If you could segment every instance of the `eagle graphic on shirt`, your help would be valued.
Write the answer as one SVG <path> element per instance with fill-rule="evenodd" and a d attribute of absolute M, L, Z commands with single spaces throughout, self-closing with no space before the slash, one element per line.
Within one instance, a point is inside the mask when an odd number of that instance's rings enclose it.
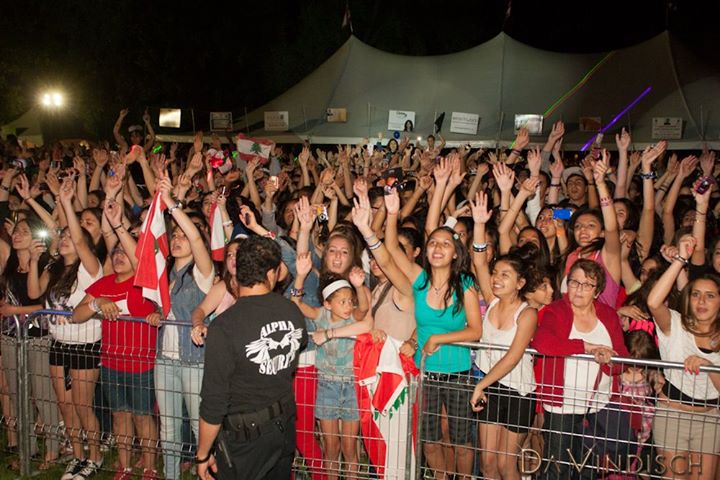
<path fill-rule="evenodd" d="M 292 363 L 300 349 L 303 330 L 295 327 L 291 322 L 277 321 L 264 325 L 261 329 L 260 338 L 249 343 L 245 347 L 246 357 L 252 362 L 259 365 L 259 373 L 269 375 L 275 375 L 279 371 L 289 367 Z"/>

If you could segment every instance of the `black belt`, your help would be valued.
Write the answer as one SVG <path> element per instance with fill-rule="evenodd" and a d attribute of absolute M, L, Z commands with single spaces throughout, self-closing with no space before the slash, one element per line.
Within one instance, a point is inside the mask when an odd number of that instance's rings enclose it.
<path fill-rule="evenodd" d="M 668 381 L 666 381 L 663 386 L 662 391 L 668 398 L 669 400 L 692 406 L 701 407 L 709 407 L 716 408 L 720 407 L 720 398 L 708 399 L 697 399 L 687 395 Z"/>
<path fill-rule="evenodd" d="M 453 382 L 464 381 L 467 383 L 467 379 L 472 379 L 471 370 L 468 370 L 463 372 L 449 373 L 425 372 L 425 378 L 428 380 L 442 382 Z"/>
<path fill-rule="evenodd" d="M 295 411 L 295 405 L 294 396 L 290 396 L 277 401 L 269 406 L 257 411 L 253 412 L 229 414 L 224 418 L 223 425 L 226 431 L 235 432 L 237 437 L 242 437 L 247 440 L 259 437 L 261 433 L 261 426 L 284 414 L 290 413 Z"/>

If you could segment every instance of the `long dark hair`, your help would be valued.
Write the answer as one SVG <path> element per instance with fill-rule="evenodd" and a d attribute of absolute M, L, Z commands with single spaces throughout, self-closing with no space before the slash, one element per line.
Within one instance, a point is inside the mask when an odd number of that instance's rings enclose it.
<path fill-rule="evenodd" d="M 526 226 L 519 231 L 518 238 L 524 231 L 533 231 L 539 239 L 539 246 L 529 242 L 522 246 L 516 246 L 511 248 L 510 252 L 517 250 L 531 244 L 535 249 L 534 255 L 532 257 L 532 262 L 538 269 L 543 268 L 548 268 L 551 264 L 551 257 L 549 247 L 546 239 L 540 230 L 533 226 Z M 526 256 L 521 254 L 524 258 L 528 258 Z"/>
<path fill-rule="evenodd" d="M 76 287 L 78 278 L 78 273 L 81 262 L 79 257 L 70 265 L 65 265 L 63 257 L 59 257 L 54 260 L 48 265 L 47 269 L 49 276 L 48 283 L 49 287 L 46 294 L 48 299 L 54 304 L 63 306 Z M 81 228 L 82 233 L 85 242 L 95 255 L 95 245 L 89 232 L 85 229 Z M 67 229 L 67 227 L 63 230 L 63 234 Z"/>
<path fill-rule="evenodd" d="M 717 315 L 714 321 L 710 332 L 706 333 L 698 332 L 695 328 L 696 320 L 691 308 L 690 299 L 695 283 L 700 280 L 707 280 L 713 282 L 720 293 L 720 276 L 714 273 L 704 273 L 689 282 L 681 292 L 680 307 L 681 319 L 683 328 L 695 336 L 702 337 L 710 337 L 714 340 L 720 340 L 720 311 Z M 720 350 L 720 344 L 714 350 Z"/>
<path fill-rule="evenodd" d="M 448 287 L 443 298 L 444 304 L 443 314 L 452 301 L 454 294 L 455 298 L 452 312 L 454 316 L 464 308 L 464 284 L 469 277 L 475 284 L 475 276 L 470 271 L 470 256 L 459 236 L 454 230 L 448 227 L 443 226 L 434 230 L 428 237 L 428 243 L 437 232 L 443 231 L 449 234 L 452 238 L 455 250 L 455 257 L 452 261 L 450 267 L 450 275 L 448 279 Z M 424 289 L 432 284 L 433 271 L 426 254 L 423 260 L 423 267 L 426 273 L 425 283 L 419 288 Z M 424 250 L 427 252 L 427 242 Z"/>
<path fill-rule="evenodd" d="M 233 298 L 237 299 L 237 288 L 232 286 L 233 277 L 227 268 L 227 262 L 223 262 L 223 270 L 222 278 L 227 290 L 233 297 Z M 236 238 L 229 242 L 225 247 L 225 255 L 227 256 L 230 246 L 234 245 L 238 245 L 238 250 L 244 239 Z"/>
<path fill-rule="evenodd" d="M 560 265 L 563 266 L 566 264 L 568 256 L 580 248 L 580 247 L 575 238 L 574 231 L 576 223 L 580 216 L 585 215 L 590 215 L 596 218 L 600 224 L 600 226 L 604 232 L 604 219 L 602 213 L 599 209 L 583 206 L 574 212 L 568 224 L 568 246 L 564 254 Z M 605 241 L 604 237 L 598 237 L 587 246 L 582 248 L 580 252 L 581 253 L 585 254 L 601 250 L 603 248 Z"/>
<path fill-rule="evenodd" d="M 536 290 L 542 282 L 543 278 L 539 274 L 538 270 L 533 262 L 515 253 L 511 253 L 497 257 L 492 263 L 490 271 L 492 272 L 498 262 L 504 262 L 511 266 L 516 273 L 519 279 L 525 280 L 525 284 L 518 292 L 518 297 L 524 300 L 526 295 Z M 523 246 L 532 246 L 533 249 L 537 250 L 537 246 L 529 243 Z"/>
<path fill-rule="evenodd" d="M 108 256 L 108 252 L 106 243 L 103 236 L 100 236 L 97 242 L 91 241 L 88 245 L 92 244 L 91 248 L 95 254 L 102 264 L 104 264 Z M 103 213 L 102 209 L 95 207 L 84 208 L 80 213 L 81 214 L 87 211 L 93 215 L 98 221 L 102 226 L 102 221 Z"/>
<path fill-rule="evenodd" d="M 350 254 L 352 258 L 351 264 L 347 271 L 341 274 L 346 279 L 350 269 L 354 266 L 362 267 L 362 253 L 364 243 L 354 228 L 354 225 L 344 222 L 339 222 L 329 235 L 322 258 L 320 272 L 320 277 L 329 272 L 326 266 L 326 255 L 327 247 L 333 238 L 338 237 L 347 241 L 350 246 Z"/>
<path fill-rule="evenodd" d="M 17 255 L 17 251 L 12 247 L 4 269 L 0 277 L 0 295 L 4 296 L 7 301 L 7 295 L 12 286 L 11 278 L 16 275 L 19 265 L 19 259 Z M 31 231 L 31 234 L 47 228 L 44 223 L 34 216 L 28 215 L 27 217 L 17 222 L 14 228 L 16 228 L 22 223 L 26 223 Z M 43 253 L 39 262 L 39 267 L 43 268 L 47 263 L 49 256 L 47 253 Z M 11 292 L 17 296 L 18 292 Z M 34 234 L 32 239 L 35 239 Z"/>

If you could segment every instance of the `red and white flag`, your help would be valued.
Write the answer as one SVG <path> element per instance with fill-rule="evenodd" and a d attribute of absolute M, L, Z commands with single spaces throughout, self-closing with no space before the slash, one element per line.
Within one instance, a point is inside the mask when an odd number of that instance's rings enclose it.
<path fill-rule="evenodd" d="M 360 411 L 360 421 L 366 450 L 380 479 L 407 478 L 406 457 L 409 441 L 414 447 L 417 430 L 417 403 L 412 401 L 410 397 L 409 381 L 419 373 L 412 359 L 400 354 L 401 341 L 388 336 L 383 343 L 373 341 L 368 333 L 356 337 L 354 352 L 354 366 L 356 374 L 358 404 Z M 410 469 L 409 477 L 414 479 L 415 452 L 411 448 Z"/>
<path fill-rule="evenodd" d="M 225 235 L 220 207 L 216 201 L 212 203 L 210 213 L 210 240 L 211 256 L 214 261 L 224 261 Z"/>
<path fill-rule="evenodd" d="M 268 163 L 270 155 L 275 144 L 272 140 L 266 139 L 258 139 L 247 137 L 242 134 L 237 134 L 237 150 L 241 159 L 246 161 L 250 161 L 257 157 L 260 159 L 260 163 L 263 164 Z"/>
<path fill-rule="evenodd" d="M 161 307 L 164 317 L 167 318 L 171 306 L 166 264 L 166 259 L 169 254 L 168 240 L 163 212 L 167 207 L 162 200 L 158 189 L 143 223 L 135 254 L 138 261 L 138 266 L 134 281 L 134 285 L 142 288 L 144 297 L 154 302 Z"/>

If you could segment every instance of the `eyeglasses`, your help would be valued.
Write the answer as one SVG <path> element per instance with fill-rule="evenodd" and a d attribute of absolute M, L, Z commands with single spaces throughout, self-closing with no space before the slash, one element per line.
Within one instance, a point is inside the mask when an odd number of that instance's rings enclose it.
<path fill-rule="evenodd" d="M 579 289 L 584 291 L 591 290 L 597 287 L 597 285 L 590 283 L 584 283 L 573 279 L 568 279 L 567 284 L 568 288 Z"/>

